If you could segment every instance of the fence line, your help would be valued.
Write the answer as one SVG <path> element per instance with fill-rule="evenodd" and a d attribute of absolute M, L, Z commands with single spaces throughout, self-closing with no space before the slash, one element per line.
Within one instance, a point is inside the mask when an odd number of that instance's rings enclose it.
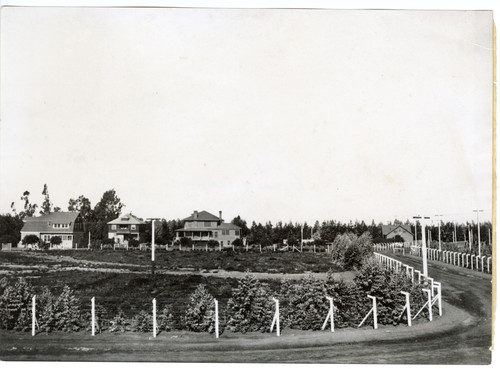
<path fill-rule="evenodd" d="M 427 259 L 431 261 L 437 261 L 460 267 L 492 274 L 492 256 L 481 256 L 464 252 L 444 250 L 440 250 L 432 248 L 427 248 Z M 396 253 L 401 252 L 403 255 L 422 256 L 422 247 L 411 242 L 407 242 L 403 243 L 388 243 L 374 244 L 374 250 Z"/>

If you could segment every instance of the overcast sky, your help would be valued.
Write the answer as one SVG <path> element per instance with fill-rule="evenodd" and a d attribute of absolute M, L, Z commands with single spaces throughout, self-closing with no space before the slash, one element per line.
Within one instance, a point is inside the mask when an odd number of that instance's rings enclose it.
<path fill-rule="evenodd" d="M 22 191 L 29 190 L 34 201 L 41 205 L 43 184 L 47 183 L 53 204 L 67 210 L 68 199 L 84 194 L 95 205 L 105 191 L 113 187 L 129 211 L 141 217 L 185 218 L 195 210 L 206 210 L 216 215 L 220 209 L 227 222 L 239 214 L 248 221 L 310 221 L 326 219 L 380 221 L 423 215 L 445 214 L 445 220 L 475 220 L 473 209 L 486 209 L 480 218 L 491 221 L 492 197 L 492 13 L 485 11 L 381 11 L 188 9 L 2 8 L 1 18 L 0 213 L 9 212 L 12 200 L 20 211 Z"/>

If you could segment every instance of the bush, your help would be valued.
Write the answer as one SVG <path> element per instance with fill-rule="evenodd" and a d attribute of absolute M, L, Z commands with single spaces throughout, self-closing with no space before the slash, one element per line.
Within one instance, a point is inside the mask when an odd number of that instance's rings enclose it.
<path fill-rule="evenodd" d="M 139 246 L 140 242 L 138 240 L 134 239 L 129 239 L 128 242 L 129 247 L 134 248 L 140 247 Z"/>
<path fill-rule="evenodd" d="M 215 305 L 213 296 L 207 291 L 204 285 L 198 285 L 195 291 L 190 295 L 189 302 L 184 318 L 184 323 L 186 328 L 191 331 L 200 332 L 206 332 L 215 333 Z"/>
<path fill-rule="evenodd" d="M 148 313 L 143 310 L 141 310 L 132 320 L 132 331 L 137 332 L 152 332 L 153 330 L 153 321 L 152 314 Z"/>
<path fill-rule="evenodd" d="M 68 286 L 64 286 L 60 296 L 57 299 L 54 305 L 53 312 L 54 312 L 55 328 L 57 330 L 61 330 L 66 332 L 77 331 L 80 329 L 80 315 L 79 302 L 74 295 L 72 290 Z"/>
<path fill-rule="evenodd" d="M 315 279 L 310 275 L 300 280 L 299 284 L 291 285 L 288 283 L 282 283 L 280 297 L 280 314 L 284 315 L 285 317 L 283 326 L 288 326 L 292 328 L 306 330 L 317 330 L 321 329 L 324 320 L 328 312 L 329 308 L 328 301 L 325 296 L 325 282 Z"/>
<path fill-rule="evenodd" d="M 39 329 L 48 333 L 55 329 L 55 318 L 54 307 L 56 299 L 55 298 L 48 287 L 44 286 L 41 293 L 38 297 L 37 302 L 37 318 L 39 325 Z"/>
<path fill-rule="evenodd" d="M 19 278 L 13 286 L 7 286 L 4 290 L 2 295 L 0 298 L 0 328 L 9 330 L 13 329 L 22 331 L 31 329 L 31 319 L 32 297 L 34 294 L 34 288 L 23 278 Z"/>
<path fill-rule="evenodd" d="M 41 242 L 40 241 L 39 237 L 33 234 L 29 234 L 24 237 L 22 241 L 22 245 L 37 245 Z"/>
<path fill-rule="evenodd" d="M 227 323 L 227 328 L 235 332 L 260 331 L 264 332 L 271 325 L 274 309 L 274 304 L 271 298 L 272 295 L 267 284 L 263 284 L 250 274 L 246 274 L 239 282 L 237 287 L 232 290 L 232 296 L 229 300 L 227 305 L 228 315 L 231 317 Z"/>
<path fill-rule="evenodd" d="M 165 331 L 167 332 L 172 330 L 174 325 L 174 319 L 170 309 L 167 305 L 161 311 L 158 316 L 157 319 L 157 327 L 159 331 Z"/>
<path fill-rule="evenodd" d="M 50 244 L 53 245 L 57 246 L 61 244 L 62 242 L 62 238 L 59 236 L 54 236 L 50 238 Z"/>
<path fill-rule="evenodd" d="M 345 269 L 350 270 L 361 267 L 367 258 L 372 255 L 373 249 L 373 243 L 371 237 L 367 231 L 359 237 L 352 233 L 346 233 L 337 235 L 333 243 L 332 248 L 331 255 L 334 262 L 335 263 L 341 266 Z"/>
<path fill-rule="evenodd" d="M 131 325 L 129 321 L 125 316 L 122 310 L 120 309 L 119 308 L 117 315 L 111 319 L 110 324 L 109 331 L 112 332 L 123 332 L 130 331 L 130 325 Z"/>

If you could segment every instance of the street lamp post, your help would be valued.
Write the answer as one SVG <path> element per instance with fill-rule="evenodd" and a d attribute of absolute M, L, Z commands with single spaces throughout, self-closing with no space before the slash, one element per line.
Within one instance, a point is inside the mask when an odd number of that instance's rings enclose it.
<path fill-rule="evenodd" d="M 154 275 L 155 271 L 155 220 L 159 220 L 161 218 L 149 218 L 146 220 L 151 220 L 152 224 L 152 230 L 151 249 L 151 274 Z"/>
<path fill-rule="evenodd" d="M 421 225 L 422 229 L 422 248 L 423 268 L 423 274 L 426 278 L 428 276 L 427 259 L 426 237 L 425 232 L 425 224 L 424 219 L 430 219 L 430 217 L 427 217 L 415 216 L 412 218 L 417 219 L 422 219 Z"/>
<path fill-rule="evenodd" d="M 476 212 L 477 216 L 478 235 L 478 252 L 480 258 L 481 256 L 481 248 L 480 231 L 479 214 L 479 212 L 483 212 L 483 210 L 475 209 L 477 210 L 473 210 L 473 212 Z"/>
<path fill-rule="evenodd" d="M 438 232 L 439 248 L 439 252 L 443 251 L 442 250 L 441 243 L 441 221 L 439 218 L 438 228 Z M 444 215 L 434 215 L 437 217 L 441 217 Z"/>

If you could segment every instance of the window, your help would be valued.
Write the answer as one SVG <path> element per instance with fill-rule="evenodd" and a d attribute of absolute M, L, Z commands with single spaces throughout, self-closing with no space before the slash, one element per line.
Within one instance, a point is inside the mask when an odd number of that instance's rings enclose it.
<path fill-rule="evenodd" d="M 227 243 L 227 245 L 230 245 L 230 240 L 228 240 Z"/>
<path fill-rule="evenodd" d="M 113 224 L 111 227 L 112 230 L 116 230 L 116 225 Z"/>
<path fill-rule="evenodd" d="M 131 230 L 136 230 L 136 225 L 131 225 Z"/>
<path fill-rule="evenodd" d="M 229 235 L 229 230 L 222 230 L 222 235 Z"/>
<path fill-rule="evenodd" d="M 218 236 L 218 232 L 216 231 L 214 231 L 214 237 L 217 238 Z"/>
<path fill-rule="evenodd" d="M 240 235 L 240 231 L 239 230 L 235 230 L 235 235 L 238 236 Z"/>
<path fill-rule="evenodd" d="M 211 226 L 211 222 L 209 222 L 205 221 L 204 224 L 205 227 L 210 227 Z"/>

